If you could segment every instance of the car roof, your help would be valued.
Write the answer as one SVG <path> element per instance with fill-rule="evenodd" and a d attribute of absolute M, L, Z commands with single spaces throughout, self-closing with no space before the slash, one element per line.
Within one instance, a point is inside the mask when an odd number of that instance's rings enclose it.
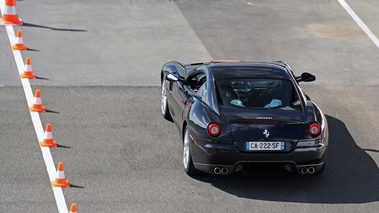
<path fill-rule="evenodd" d="M 273 63 L 265 62 L 228 62 L 224 63 L 211 63 L 206 65 L 212 72 L 214 79 L 233 78 L 272 78 L 285 79 L 290 80 L 291 76 L 289 72 L 286 68 L 284 64 L 272 62 Z"/>

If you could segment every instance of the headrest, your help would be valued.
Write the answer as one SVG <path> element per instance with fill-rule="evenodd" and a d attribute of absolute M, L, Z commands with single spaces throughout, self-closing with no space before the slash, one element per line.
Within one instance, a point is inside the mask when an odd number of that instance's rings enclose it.
<path fill-rule="evenodd" d="M 269 104 L 265 105 L 264 109 L 265 108 L 272 108 L 277 107 L 282 105 L 282 101 L 278 99 L 273 99 Z"/>
<path fill-rule="evenodd" d="M 236 106 L 245 107 L 242 102 L 241 100 L 235 99 L 231 101 L 230 104 L 231 104 Z"/>

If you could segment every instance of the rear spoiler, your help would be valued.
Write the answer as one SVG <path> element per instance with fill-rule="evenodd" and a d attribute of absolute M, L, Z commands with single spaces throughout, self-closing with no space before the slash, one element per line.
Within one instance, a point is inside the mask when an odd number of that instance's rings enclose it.
<path fill-rule="evenodd" d="M 213 60 L 209 62 L 199 62 L 188 64 L 184 64 L 184 66 L 197 66 L 208 65 L 214 63 L 234 63 L 232 62 L 236 63 L 243 62 L 240 60 L 233 60 L 235 59 L 230 60 L 226 59 L 227 60 L 222 59 L 220 60 Z"/>

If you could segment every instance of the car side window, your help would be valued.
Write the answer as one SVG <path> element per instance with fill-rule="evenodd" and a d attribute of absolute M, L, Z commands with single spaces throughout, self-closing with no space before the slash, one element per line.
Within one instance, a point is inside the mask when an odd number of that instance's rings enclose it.
<path fill-rule="evenodd" d="M 209 95 L 209 88 L 206 72 L 200 69 L 192 73 L 194 74 L 190 76 L 189 75 L 187 84 L 189 87 L 193 92 L 194 96 L 198 99 L 203 101 L 203 102 L 209 106 L 210 106 L 210 98 L 208 97 Z"/>
<path fill-rule="evenodd" d="M 205 74 L 201 72 L 189 77 L 189 85 L 190 89 L 194 91 L 195 92 L 197 92 L 200 88 L 206 81 L 206 76 Z"/>
<path fill-rule="evenodd" d="M 197 89 L 196 95 L 202 99 L 204 99 L 206 96 L 208 92 L 207 90 L 206 83 L 205 81 L 198 90 Z"/>

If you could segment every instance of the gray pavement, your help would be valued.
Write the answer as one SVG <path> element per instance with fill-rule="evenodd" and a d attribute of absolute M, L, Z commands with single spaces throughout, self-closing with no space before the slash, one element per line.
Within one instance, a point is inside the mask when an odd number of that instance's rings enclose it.
<path fill-rule="evenodd" d="M 55 0 L 47 2 L 38 0 L 32 3 L 28 1 L 17 1 L 17 11 L 27 24 L 14 30 L 22 29 L 26 45 L 33 50 L 21 53 L 24 58 L 30 56 L 35 74 L 48 79 L 31 81 L 32 88 L 40 88 L 44 105 L 51 112 L 40 114 L 42 124 L 51 123 L 55 140 L 61 146 L 51 150 L 55 164 L 64 161 L 66 176 L 73 186 L 63 190 L 67 204 L 77 203 L 79 212 L 376 212 L 379 207 L 379 173 L 378 116 L 376 108 L 379 102 L 378 59 L 379 50 L 357 26 L 353 20 L 336 1 L 273 1 L 229 1 L 225 0 L 211 1 L 184 0 L 170 1 L 118 1 L 64 2 Z M 184 174 L 181 164 L 181 142 L 174 124 L 164 120 L 160 114 L 159 71 L 163 63 L 172 60 L 187 62 L 207 61 L 213 59 L 240 59 L 258 61 L 283 60 L 291 64 L 297 74 L 307 70 L 317 75 L 317 82 L 302 85 L 328 116 L 331 142 L 327 169 L 322 177 L 301 177 L 280 173 L 275 170 L 252 171 L 247 178 L 239 175 L 224 177 L 205 175 L 192 178 Z M 27 106 L 26 101 L 5 30 L 2 26 L 0 32 L 0 173 L 0 212 L 58 212 Z M 377 3 L 372 1 L 364 2 L 349 0 L 349 4 L 377 31 L 373 21 L 379 18 Z"/>
<path fill-rule="evenodd" d="M 177 7 L 173 2 L 165 0 L 154 1 L 150 0 L 134 1 L 95 1 L 79 3 L 74 1 L 70 3 L 54 0 L 45 3 L 37 0 L 33 4 L 26 2 L 18 2 L 19 17 L 23 19 L 25 24 L 15 29 L 22 29 L 25 44 L 32 50 L 22 56 L 31 57 L 33 67 L 37 76 L 50 79 L 34 83 L 39 85 L 82 86 L 104 85 L 109 86 L 147 86 L 159 84 L 159 70 L 163 63 L 173 59 L 187 61 L 211 60 L 211 57 Z M 18 81 L 4 82 L 4 85 L 18 85 Z"/>

